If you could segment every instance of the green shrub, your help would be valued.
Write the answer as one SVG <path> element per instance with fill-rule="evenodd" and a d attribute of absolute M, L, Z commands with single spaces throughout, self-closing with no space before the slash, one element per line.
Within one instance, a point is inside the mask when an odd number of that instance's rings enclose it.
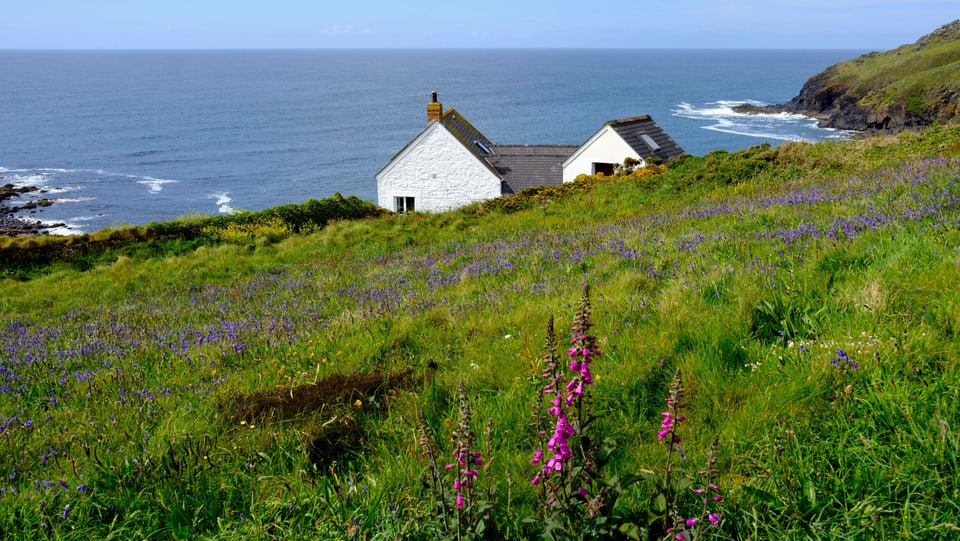
<path fill-rule="evenodd" d="M 177 255 L 206 243 L 262 244 L 267 245 L 275 243 L 291 234 L 305 234 L 319 229 L 335 220 L 351 220 L 384 215 L 387 211 L 354 196 L 344 197 L 337 193 L 332 197 L 320 200 L 311 199 L 304 203 L 283 205 L 260 211 L 208 217 L 197 216 L 161 223 L 151 223 L 144 226 L 123 226 L 93 233 L 73 236 L 52 236 L 48 235 L 5 240 L 0 247 L 0 254 L 3 258 L 2 272 L 4 276 L 25 278 L 48 272 L 54 262 L 64 263 L 80 270 L 88 270 L 97 264 L 111 260 L 120 254 L 139 257 L 157 257 L 167 255 Z"/>

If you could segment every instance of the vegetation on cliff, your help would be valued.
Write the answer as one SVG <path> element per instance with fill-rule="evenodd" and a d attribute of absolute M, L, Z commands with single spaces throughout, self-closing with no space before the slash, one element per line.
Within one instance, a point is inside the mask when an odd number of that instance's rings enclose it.
<path fill-rule="evenodd" d="M 198 247 L 164 252 L 129 251 L 84 267 L 48 266 L 41 274 L 0 279 L 0 533 L 3 539 L 659 539 L 851 539 L 954 540 L 960 527 L 960 206 L 960 125 L 939 125 L 928 129 L 816 144 L 792 143 L 686 158 L 646 176 L 583 180 L 576 190 L 532 193 L 525 202 L 478 204 L 452 213 L 389 215 L 336 222 L 271 239 L 272 225 L 224 234 Z"/>
<path fill-rule="evenodd" d="M 820 119 L 821 126 L 849 130 L 890 130 L 928 126 L 935 122 L 947 122 L 957 118 L 960 113 L 960 19 L 944 26 L 913 43 L 883 53 L 873 52 L 854 59 L 836 64 L 809 79 L 798 95 L 779 108 L 786 111 L 804 114 Z"/>

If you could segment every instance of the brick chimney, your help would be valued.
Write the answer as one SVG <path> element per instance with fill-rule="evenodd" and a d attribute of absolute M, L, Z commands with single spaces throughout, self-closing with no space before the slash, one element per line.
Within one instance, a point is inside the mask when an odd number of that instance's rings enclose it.
<path fill-rule="evenodd" d="M 427 118 L 428 124 L 434 121 L 441 119 L 443 111 L 442 104 L 438 100 L 438 92 L 432 92 L 432 101 L 427 104 Z"/>

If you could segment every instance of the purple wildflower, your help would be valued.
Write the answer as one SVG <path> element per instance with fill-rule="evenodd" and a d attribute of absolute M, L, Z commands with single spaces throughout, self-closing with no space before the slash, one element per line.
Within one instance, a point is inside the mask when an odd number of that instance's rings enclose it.
<path fill-rule="evenodd" d="M 860 366 L 855 360 L 851 359 L 845 351 L 841 349 L 836 349 L 836 357 L 830 360 L 831 364 L 844 370 L 855 371 L 859 370 Z"/>
<path fill-rule="evenodd" d="M 592 326 L 591 315 L 591 309 L 589 301 L 589 288 L 585 286 L 571 329 L 571 346 L 568 350 L 568 355 L 571 359 L 570 364 L 570 369 L 574 374 L 573 378 L 567 383 L 566 388 L 567 393 L 566 400 L 567 405 L 571 405 L 573 401 L 582 397 L 586 386 L 592 385 L 593 381 L 590 366 L 594 358 L 602 355 L 596 344 L 596 337 L 588 333 Z"/>
<path fill-rule="evenodd" d="M 675 432 L 678 424 L 686 419 L 685 416 L 678 414 L 678 410 L 686 407 L 686 404 L 680 403 L 682 396 L 682 382 L 679 368 L 675 374 L 674 380 L 671 386 L 668 397 L 665 399 L 667 408 L 661 415 L 663 418 L 661 422 L 661 429 L 657 434 L 657 438 L 661 441 L 669 435 L 673 434 L 668 443 L 675 444 L 681 441 L 680 436 Z"/>
<path fill-rule="evenodd" d="M 452 433 L 454 439 L 453 452 L 454 462 L 446 466 L 448 470 L 454 469 L 453 491 L 456 495 L 455 501 L 457 509 L 462 509 L 470 499 L 471 490 L 474 485 L 474 479 L 479 478 L 479 471 L 475 468 L 483 464 L 482 453 L 471 450 L 474 434 L 470 429 L 472 414 L 463 381 L 461 379 L 458 389 L 460 401 L 459 422 L 457 430 Z"/>
<path fill-rule="evenodd" d="M 556 343 L 552 316 L 548 321 L 546 351 L 542 376 L 545 381 L 538 399 L 534 416 L 539 434 L 543 437 L 550 434 L 546 442 L 540 439 L 540 449 L 536 450 L 530 462 L 534 465 L 540 464 L 540 471 L 530 482 L 535 485 L 543 483 L 541 496 L 547 507 L 575 495 L 583 499 L 589 508 L 592 501 L 590 497 L 590 477 L 584 473 L 572 479 L 575 468 L 570 463 L 574 457 L 569 440 L 579 434 L 584 424 L 582 407 L 593 379 L 590 367 L 592 361 L 602 355 L 596 344 L 596 337 L 588 333 L 592 325 L 589 298 L 589 287 L 585 285 L 571 328 L 570 346 L 567 351 L 569 359 L 568 367 L 573 374 L 567 379 L 556 358 Z M 548 432 L 545 420 L 541 418 L 540 411 L 544 397 L 548 397 L 547 414 L 553 417 L 552 430 Z M 585 457 L 584 465 L 586 473 L 592 472 L 592 463 L 589 457 Z M 544 455 L 548 451 L 553 453 L 544 461 Z M 574 491 L 558 499 L 565 491 Z"/>

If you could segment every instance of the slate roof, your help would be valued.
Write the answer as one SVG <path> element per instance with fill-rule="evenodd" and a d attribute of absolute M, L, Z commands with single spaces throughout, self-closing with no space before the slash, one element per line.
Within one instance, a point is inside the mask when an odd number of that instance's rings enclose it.
<path fill-rule="evenodd" d="M 622 139 L 635 150 L 640 157 L 647 158 L 652 156 L 661 158 L 665 161 L 675 158 L 684 153 L 683 149 L 648 115 L 633 117 L 611 121 L 604 124 L 611 126 Z M 650 139 L 654 143 L 652 147 L 646 139 Z"/>
<path fill-rule="evenodd" d="M 451 108 L 444 113 L 439 121 L 452 135 L 458 139 L 461 144 L 496 175 L 500 176 L 497 170 L 486 159 L 490 153 L 488 151 L 494 144 L 475 128 L 462 116 L 455 109 Z"/>
<path fill-rule="evenodd" d="M 560 184 L 562 180 L 562 163 L 578 147 L 561 145 L 495 145 L 453 108 L 444 113 L 439 121 L 470 152 L 496 175 L 502 180 L 501 189 L 503 195 L 517 193 L 529 187 Z"/>
<path fill-rule="evenodd" d="M 574 145 L 491 145 L 492 153 L 485 158 L 493 166 L 502 180 L 502 194 L 514 194 L 531 187 L 561 184 L 563 176 L 562 164 L 578 147 Z"/>

